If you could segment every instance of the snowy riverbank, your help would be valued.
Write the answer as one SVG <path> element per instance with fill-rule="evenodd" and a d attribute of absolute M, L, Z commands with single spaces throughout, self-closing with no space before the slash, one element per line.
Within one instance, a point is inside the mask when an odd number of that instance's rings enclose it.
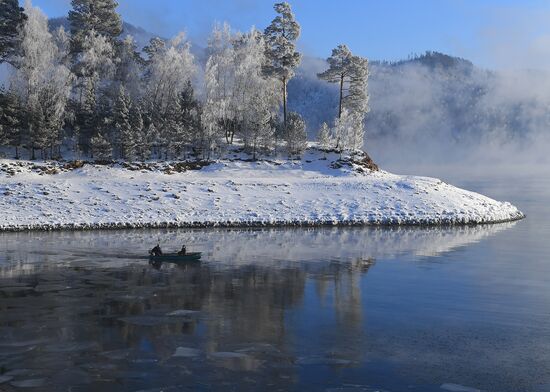
<path fill-rule="evenodd" d="M 319 151 L 310 149 L 301 161 L 276 160 L 259 162 L 236 160 L 226 160 L 213 163 L 199 170 L 182 170 L 182 166 L 152 165 L 146 168 L 96 165 L 87 164 L 79 168 L 63 169 L 62 165 L 0 160 L 0 230 L 9 231 L 36 229 L 68 229 L 156 227 L 252 226 L 303 225 L 424 224 L 470 224 L 500 222 L 519 219 L 524 216 L 515 206 L 455 187 L 433 178 L 397 175 L 381 171 L 373 172 L 355 164 L 338 164 L 336 155 L 328 154 L 326 160 Z"/>

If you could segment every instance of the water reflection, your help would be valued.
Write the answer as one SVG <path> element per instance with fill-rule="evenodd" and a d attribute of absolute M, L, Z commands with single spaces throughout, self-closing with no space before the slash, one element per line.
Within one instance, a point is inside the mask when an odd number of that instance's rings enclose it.
<path fill-rule="evenodd" d="M 364 390 L 370 390 L 369 381 L 353 372 L 366 367 L 367 323 L 365 285 L 367 275 L 376 270 L 380 260 L 398 257 L 402 259 L 435 256 L 478 241 L 514 225 L 509 224 L 452 228 L 356 228 L 237 230 L 172 230 L 108 232 L 15 233 L 0 235 L 0 382 L 16 387 L 32 386 L 39 390 L 109 391 L 132 390 L 258 390 L 284 390 L 319 386 L 340 387 L 351 379 Z M 149 266 L 145 251 L 160 238 L 165 248 L 177 248 L 186 242 L 190 251 L 203 251 L 203 262 Z M 309 374 L 306 369 L 326 369 L 327 373 Z M 425 385 L 419 390 L 431 390 Z"/>

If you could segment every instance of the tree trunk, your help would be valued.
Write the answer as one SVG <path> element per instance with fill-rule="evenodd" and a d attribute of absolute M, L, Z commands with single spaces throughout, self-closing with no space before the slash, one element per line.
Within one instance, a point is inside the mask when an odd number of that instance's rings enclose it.
<path fill-rule="evenodd" d="M 339 104 L 339 109 L 338 118 L 341 118 L 342 109 L 343 93 L 344 76 L 342 73 L 340 81 L 340 85 Z"/>
<path fill-rule="evenodd" d="M 18 159 L 16 160 L 20 159 L 19 154 L 19 150 L 17 144 L 15 147 L 15 159 Z"/>
<path fill-rule="evenodd" d="M 282 79 L 283 83 L 283 110 L 284 128 L 286 132 L 287 126 L 287 91 L 286 78 L 284 78 Z"/>

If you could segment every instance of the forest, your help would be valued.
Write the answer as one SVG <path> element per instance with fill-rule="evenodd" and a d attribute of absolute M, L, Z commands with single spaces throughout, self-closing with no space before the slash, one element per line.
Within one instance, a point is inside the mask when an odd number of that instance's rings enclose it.
<path fill-rule="evenodd" d="M 254 158 L 282 153 L 292 157 L 300 156 L 307 145 L 306 123 L 302 116 L 288 109 L 288 83 L 294 77 L 302 56 L 295 46 L 300 34 L 300 26 L 288 2 L 275 3 L 275 17 L 263 32 L 253 27 L 247 32 L 235 32 L 227 23 L 215 24 L 208 39 L 206 63 L 199 62 L 191 52 L 189 41 L 183 32 L 170 39 L 154 37 L 141 49 L 131 35 L 122 36 L 122 20 L 115 0 L 72 0 L 68 17 L 70 29 L 60 27 L 50 32 L 47 16 L 28 0 L 22 8 L 16 0 L 5 0 L 0 5 L 0 61 L 9 64 L 11 71 L 8 84 L 0 92 L 0 144 L 16 158 L 60 159 L 66 156 L 99 161 L 126 160 L 131 161 L 193 159 L 209 160 L 220 157 L 234 145 L 244 148 Z M 327 69 L 317 75 L 319 79 L 338 86 L 337 114 L 330 124 L 323 122 L 316 133 L 320 148 L 339 152 L 359 150 L 364 146 L 365 117 L 369 110 L 368 80 L 369 64 L 367 59 L 354 55 L 346 45 L 338 45 L 327 60 Z"/>

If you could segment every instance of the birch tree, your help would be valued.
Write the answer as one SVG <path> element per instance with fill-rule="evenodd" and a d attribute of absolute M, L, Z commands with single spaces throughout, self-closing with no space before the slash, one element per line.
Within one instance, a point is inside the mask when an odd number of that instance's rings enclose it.
<path fill-rule="evenodd" d="M 212 123 L 207 125 L 211 128 L 210 133 L 218 133 L 220 140 L 223 136 L 228 144 L 230 142 L 231 132 L 231 126 L 235 116 L 233 103 L 235 79 L 235 70 L 234 51 L 232 43 L 232 36 L 230 27 L 226 22 L 222 25 L 216 24 L 209 38 L 208 43 L 207 51 L 209 55 L 206 65 L 204 78 L 205 84 L 205 102 L 203 115 Z"/>
<path fill-rule="evenodd" d="M 173 107 L 173 102 L 177 100 L 179 95 L 193 78 L 196 72 L 196 67 L 194 61 L 194 57 L 190 51 L 190 44 L 185 40 L 185 35 L 181 33 L 170 41 L 165 47 L 160 49 L 150 60 L 147 66 L 147 72 L 148 76 L 145 83 L 145 92 L 144 96 L 151 119 L 157 129 L 162 133 L 165 126 L 171 121 L 170 115 L 174 114 Z"/>
<path fill-rule="evenodd" d="M 35 150 L 49 146 L 53 149 L 55 143 L 59 143 L 59 132 L 62 127 L 66 106 L 70 91 L 73 78 L 68 68 L 60 62 L 61 55 L 48 29 L 47 18 L 38 8 L 32 6 L 31 1 L 27 0 L 25 4 L 28 17 L 21 31 L 21 55 L 17 60 L 17 69 L 12 80 L 13 88 L 17 92 L 20 102 L 27 112 L 25 117 L 26 143 L 31 152 L 31 158 L 35 159 Z"/>
<path fill-rule="evenodd" d="M 276 117 L 279 104 L 279 96 L 276 92 L 277 79 L 263 73 L 263 68 L 267 61 L 265 50 L 265 42 L 262 34 L 254 28 L 249 33 L 239 34 L 234 43 L 235 51 L 235 83 L 233 105 L 236 116 L 236 122 L 240 125 L 245 146 L 252 149 L 254 160 L 258 148 L 269 149 L 274 143 L 274 129 L 272 120 Z"/>

